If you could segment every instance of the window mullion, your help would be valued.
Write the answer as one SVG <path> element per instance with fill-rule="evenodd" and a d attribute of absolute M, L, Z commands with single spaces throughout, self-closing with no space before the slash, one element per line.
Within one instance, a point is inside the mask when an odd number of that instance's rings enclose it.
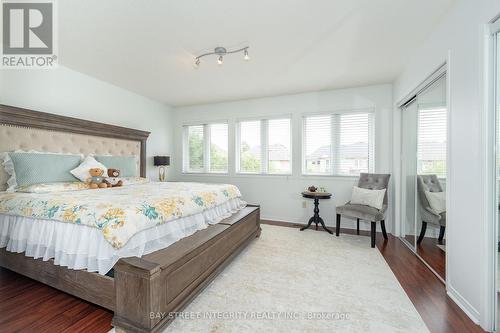
<path fill-rule="evenodd" d="M 333 114 L 331 117 L 331 134 L 332 138 L 331 151 L 332 164 L 331 167 L 331 174 L 338 175 L 340 170 L 339 164 L 340 162 L 340 135 L 341 137 L 340 128 L 340 114 Z"/>
<path fill-rule="evenodd" d="M 188 131 L 188 127 L 184 125 L 182 134 L 183 138 L 183 162 L 182 166 L 183 172 L 187 172 L 188 171 L 189 159 L 189 148 Z"/>
<path fill-rule="evenodd" d="M 203 160 L 204 165 L 203 169 L 205 173 L 211 172 L 210 171 L 210 125 L 206 124 L 203 126 L 204 130 L 204 134 L 203 145 L 204 149 Z"/>
<path fill-rule="evenodd" d="M 241 172 L 241 122 L 237 122 L 236 124 L 235 139 L 236 144 L 235 151 L 235 172 L 237 173 Z"/>
<path fill-rule="evenodd" d="M 269 157 L 269 151 L 268 132 L 269 127 L 268 124 L 268 120 L 266 119 L 262 119 L 264 120 L 261 120 L 261 153 L 261 173 L 266 174 L 268 173 L 269 167 L 268 169 Z"/>
<path fill-rule="evenodd" d="M 369 153 L 368 162 L 368 172 L 372 172 L 371 173 L 375 172 L 375 121 L 374 117 L 375 118 L 373 113 L 369 113 L 368 116 L 368 140 L 369 150 L 368 155 Z"/>

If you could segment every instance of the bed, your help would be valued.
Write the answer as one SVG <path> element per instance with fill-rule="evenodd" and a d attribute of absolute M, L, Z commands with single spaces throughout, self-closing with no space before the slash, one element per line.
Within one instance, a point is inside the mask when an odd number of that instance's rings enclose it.
<path fill-rule="evenodd" d="M 65 191 L 52 193 L 0 193 L 0 266 L 4 267 L 106 308 L 114 312 L 113 325 L 117 331 L 132 332 L 159 332 L 175 317 L 168 314 L 180 311 L 244 248 L 260 234 L 260 210 L 258 206 L 245 205 L 236 186 L 221 184 L 175 183 L 144 182 L 140 184 L 100 190 Z M 0 105 L 0 151 L 29 150 L 58 153 L 126 155 L 138 156 L 137 167 L 140 177 L 146 175 L 146 145 L 148 132 Z M 0 173 L 0 184 L 6 182 L 7 175 Z"/>

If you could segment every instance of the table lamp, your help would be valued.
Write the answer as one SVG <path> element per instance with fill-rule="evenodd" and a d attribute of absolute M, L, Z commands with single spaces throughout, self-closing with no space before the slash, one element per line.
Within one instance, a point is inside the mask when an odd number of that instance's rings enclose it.
<path fill-rule="evenodd" d="M 162 182 L 164 182 L 166 178 L 166 173 L 165 166 L 169 166 L 170 164 L 170 156 L 154 156 L 154 166 L 158 166 L 159 168 L 159 180 Z"/>

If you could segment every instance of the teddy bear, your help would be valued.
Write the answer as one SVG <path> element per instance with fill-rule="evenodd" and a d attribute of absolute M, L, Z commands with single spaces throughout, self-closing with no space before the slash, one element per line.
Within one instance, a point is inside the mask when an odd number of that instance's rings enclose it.
<path fill-rule="evenodd" d="M 118 187 L 123 185 L 123 181 L 120 179 L 117 178 L 120 176 L 120 170 L 116 169 L 109 168 L 108 171 L 108 178 L 107 176 L 104 180 L 104 183 L 106 183 L 108 187 Z"/>
<path fill-rule="evenodd" d="M 104 170 L 100 168 L 91 168 L 89 171 L 90 176 L 91 176 L 89 180 L 89 187 L 92 189 L 103 188 L 107 188 L 108 186 L 104 181 L 104 176 L 103 178 Z"/>

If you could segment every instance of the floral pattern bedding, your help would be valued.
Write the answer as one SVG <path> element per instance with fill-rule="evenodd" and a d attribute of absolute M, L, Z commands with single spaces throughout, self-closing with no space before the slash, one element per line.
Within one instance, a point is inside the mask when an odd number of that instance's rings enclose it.
<path fill-rule="evenodd" d="M 235 198 L 241 198 L 241 193 L 235 185 L 170 182 L 163 183 L 157 182 L 150 183 L 104 189 L 54 192 L 50 193 L 0 193 L 0 214 L 4 214 L 54 220 L 68 223 L 81 224 L 100 229 L 105 239 L 116 249 L 122 248 L 135 233 L 175 219 L 200 213 Z"/>

